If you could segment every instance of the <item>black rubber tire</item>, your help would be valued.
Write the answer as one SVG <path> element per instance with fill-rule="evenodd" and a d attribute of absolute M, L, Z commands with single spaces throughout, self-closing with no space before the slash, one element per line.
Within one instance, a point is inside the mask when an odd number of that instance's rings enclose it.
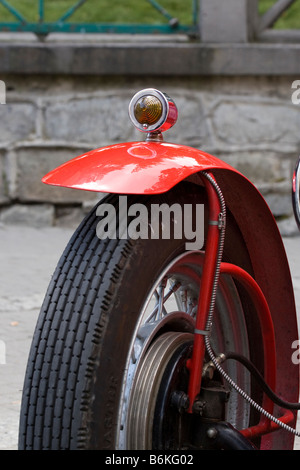
<path fill-rule="evenodd" d="M 95 208 L 86 218 L 75 232 L 61 257 L 46 294 L 34 335 L 25 378 L 20 420 L 19 449 L 47 449 L 51 450 L 74 449 L 116 449 L 116 426 L 124 367 L 137 318 L 151 287 L 163 269 L 175 256 L 184 251 L 185 240 L 99 240 L 96 234 L 97 218 Z M 204 189 L 184 182 L 165 194 L 157 196 L 131 196 L 131 202 L 156 203 L 197 203 L 205 201 Z M 106 201 L 118 207 L 118 195 L 110 195 Z M 238 243 L 234 241 L 234 250 L 238 250 Z"/>
<path fill-rule="evenodd" d="M 114 448 L 114 432 L 113 425 L 118 407 L 118 398 L 122 381 L 122 367 L 127 355 L 129 343 L 135 323 L 135 318 L 144 301 L 151 282 L 174 253 L 182 250 L 182 240 L 99 240 L 96 234 L 97 218 L 95 208 L 76 231 L 67 246 L 58 264 L 46 294 L 33 338 L 24 385 L 20 422 L 19 449 L 63 449 Z M 176 201 L 184 196 L 185 201 L 192 198 L 177 189 Z M 119 196 L 110 196 L 106 201 L 117 206 Z M 166 202 L 174 199 L 174 195 L 168 194 L 158 198 Z"/>

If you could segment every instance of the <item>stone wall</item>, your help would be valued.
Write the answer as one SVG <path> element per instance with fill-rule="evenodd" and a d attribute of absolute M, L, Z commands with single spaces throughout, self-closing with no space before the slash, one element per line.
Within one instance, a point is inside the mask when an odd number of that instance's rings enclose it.
<path fill-rule="evenodd" d="M 99 196 L 94 193 L 51 187 L 41 183 L 41 177 L 59 164 L 90 149 L 114 143 L 144 138 L 132 126 L 127 115 L 128 103 L 133 94 L 141 88 L 155 87 L 165 91 L 176 100 L 179 110 L 179 118 L 176 126 L 165 135 L 165 140 L 194 146 L 217 156 L 234 166 L 252 180 L 264 195 L 278 221 L 283 234 L 294 233 L 296 229 L 293 219 L 290 195 L 292 174 L 300 148 L 300 107 L 292 103 L 292 82 L 300 77 L 290 75 L 264 76 L 241 75 L 237 76 L 153 77 L 98 76 L 65 74 L 24 75 L 19 74 L 3 74 L 0 78 L 6 83 L 6 104 L 0 106 L 0 223 L 26 223 L 34 225 L 77 223 Z"/>

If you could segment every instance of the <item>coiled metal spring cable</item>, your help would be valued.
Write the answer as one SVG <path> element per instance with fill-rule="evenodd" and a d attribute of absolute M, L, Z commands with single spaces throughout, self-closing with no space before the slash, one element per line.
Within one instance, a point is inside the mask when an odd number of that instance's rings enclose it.
<path fill-rule="evenodd" d="M 201 173 L 207 178 L 214 188 L 216 192 L 220 202 L 223 221 L 222 226 L 220 229 L 220 237 L 217 256 L 216 268 L 213 286 L 213 289 L 209 312 L 206 326 L 206 330 L 210 332 L 213 320 L 214 309 L 219 278 L 224 245 L 226 224 L 226 205 L 225 200 L 220 188 L 212 176 L 206 172 Z M 218 371 L 229 384 L 253 407 L 267 418 L 286 430 L 300 437 L 300 432 L 298 432 L 293 428 L 282 422 L 267 411 L 258 404 L 245 392 L 232 380 L 220 365 L 215 356 L 210 343 L 209 335 L 205 335 L 205 345 L 211 360 Z"/>

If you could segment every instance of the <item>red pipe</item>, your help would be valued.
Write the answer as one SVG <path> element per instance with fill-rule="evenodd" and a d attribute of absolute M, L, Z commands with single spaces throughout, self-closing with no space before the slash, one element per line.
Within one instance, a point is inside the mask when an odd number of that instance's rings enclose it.
<path fill-rule="evenodd" d="M 221 205 L 215 189 L 207 179 L 203 179 L 208 194 L 209 212 L 209 224 L 203 269 L 198 308 L 196 318 L 194 342 L 192 357 L 187 362 L 187 366 L 190 372 L 188 394 L 190 402 L 189 411 L 191 414 L 194 401 L 201 390 L 202 371 L 205 352 L 205 330 L 209 313 L 212 296 L 214 280 L 217 263 L 218 250 L 220 238 L 220 230 L 218 225 L 219 217 L 221 210 Z M 268 304 L 262 291 L 254 279 L 245 271 L 241 268 L 232 264 L 223 262 L 220 266 L 220 273 L 229 274 L 244 286 L 249 293 L 258 314 L 262 333 L 264 353 L 264 371 L 265 379 L 269 386 L 274 390 L 276 385 L 276 352 L 274 327 L 272 318 Z M 262 414 L 261 422 L 257 425 L 241 431 L 247 437 L 252 437 L 266 433 L 279 428 L 279 425 L 271 421 Z M 270 398 L 265 396 L 263 402 L 263 408 L 272 415 L 274 405 Z M 285 422 L 290 422 L 293 418 L 293 414 L 288 411 L 281 419 Z"/>
<path fill-rule="evenodd" d="M 248 273 L 238 266 L 227 263 L 221 263 L 220 272 L 225 274 L 229 274 L 244 286 L 247 290 L 255 306 L 259 319 L 262 333 L 264 353 L 264 376 L 267 383 L 271 389 L 275 390 L 276 384 L 276 353 L 275 334 L 273 322 L 269 307 L 264 295 L 261 289 L 253 278 Z M 263 405 L 264 409 L 270 413 L 273 413 L 273 402 L 269 397 L 265 396 Z M 266 420 L 267 418 L 262 417 Z"/>
<path fill-rule="evenodd" d="M 204 177 L 204 183 L 208 194 L 209 210 L 209 225 L 206 245 L 201 284 L 198 308 L 196 318 L 193 351 L 191 359 L 187 361 L 187 366 L 190 372 L 188 394 L 190 403 L 189 412 L 192 412 L 192 407 L 195 400 L 200 391 L 205 350 L 204 331 L 205 330 L 210 308 L 216 267 L 220 233 L 218 225 L 219 215 L 221 212 L 221 207 L 219 199 L 212 184 Z"/>
<path fill-rule="evenodd" d="M 240 431 L 246 438 L 251 439 L 273 432 L 282 428 L 279 424 L 265 419 L 260 421 L 259 424 Z M 292 411 L 288 409 L 283 416 L 277 419 L 283 423 L 289 425 L 294 421 L 295 417 Z"/>

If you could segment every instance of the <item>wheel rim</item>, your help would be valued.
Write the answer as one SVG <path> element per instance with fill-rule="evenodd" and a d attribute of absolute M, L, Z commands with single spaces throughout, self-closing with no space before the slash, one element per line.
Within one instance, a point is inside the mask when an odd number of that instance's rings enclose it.
<path fill-rule="evenodd" d="M 153 449 L 153 423 L 157 400 L 163 376 L 166 369 L 174 353 L 182 346 L 192 341 L 194 335 L 187 333 L 181 333 L 169 332 L 159 336 L 149 349 L 140 367 L 135 380 L 128 413 L 128 445 L 130 449 Z"/>
<path fill-rule="evenodd" d="M 133 449 L 152 448 L 151 444 L 153 424 L 153 409 L 162 375 L 168 364 L 172 355 L 182 342 L 188 343 L 192 340 L 203 262 L 203 253 L 197 252 L 189 252 L 175 258 L 162 273 L 154 284 L 141 311 L 133 337 L 127 361 L 126 373 L 120 403 L 117 442 L 117 449 Z M 220 277 L 218 294 L 216 300 L 216 315 L 211 342 L 215 351 L 222 352 L 229 349 L 240 350 L 244 355 L 249 356 L 248 335 L 240 300 L 234 284 L 229 275 Z M 248 425 L 249 417 L 249 407 L 238 394 L 233 393 L 227 406 L 227 420 L 238 429 Z M 237 364 L 233 364 L 227 371 L 232 378 L 240 383 L 244 389 L 249 391 L 250 383 L 248 374 Z M 161 336 L 166 341 L 160 347 Z M 138 396 L 140 402 L 139 407 L 135 404 Z M 150 405 L 141 404 L 143 400 Z M 146 378 L 151 374 L 151 379 Z"/>

